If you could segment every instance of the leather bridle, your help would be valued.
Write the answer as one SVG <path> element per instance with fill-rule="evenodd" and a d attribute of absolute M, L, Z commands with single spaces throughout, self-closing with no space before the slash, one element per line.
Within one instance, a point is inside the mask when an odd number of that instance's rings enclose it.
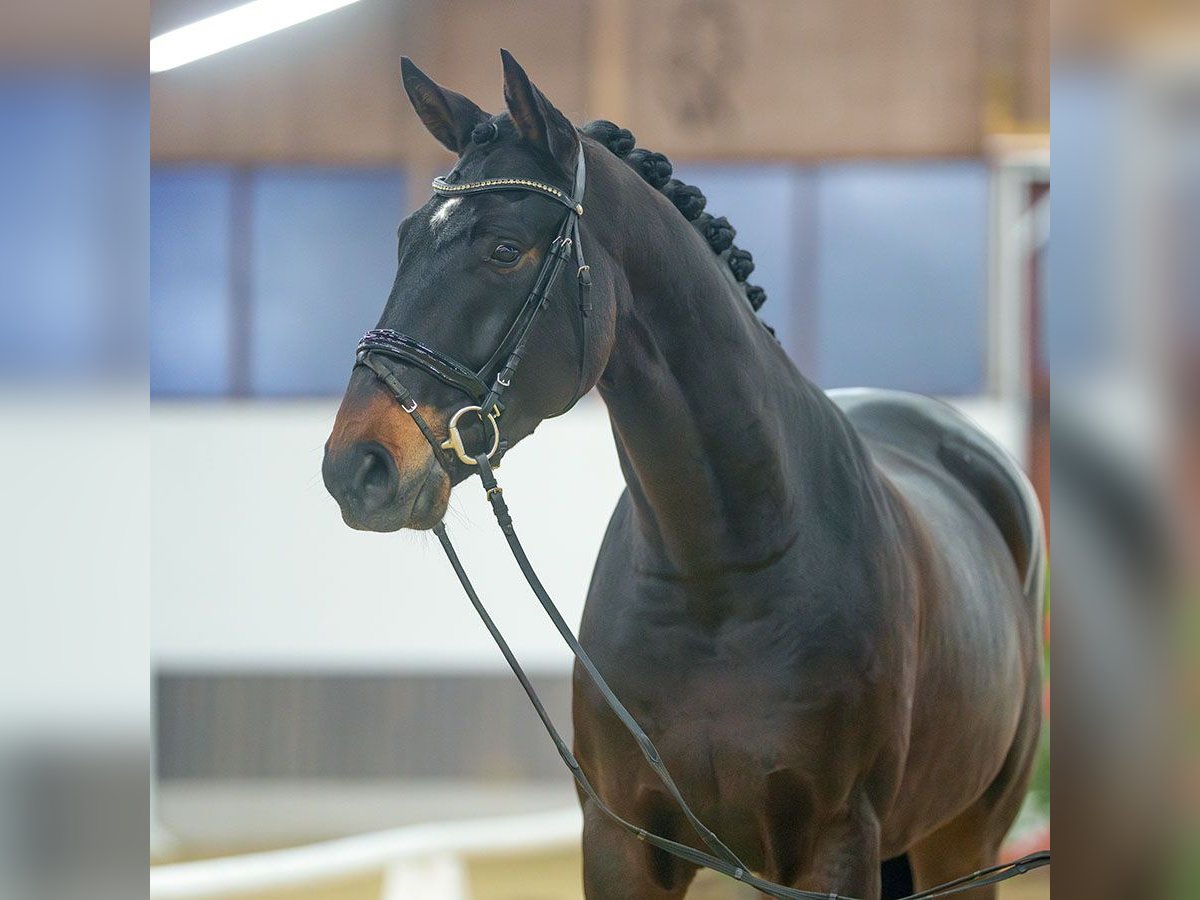
<path fill-rule="evenodd" d="M 494 178 L 462 183 L 438 176 L 431 185 L 439 196 L 454 197 L 500 191 L 524 191 L 546 196 L 568 209 L 546 254 L 533 285 L 511 327 L 482 368 L 477 371 L 417 339 L 390 329 L 378 329 L 367 332 L 358 345 L 355 363 L 371 370 L 387 385 L 436 450 L 451 450 L 464 465 L 477 466 L 476 458 L 465 448 L 459 424 L 463 416 L 474 412 L 490 433 L 485 452 L 490 461 L 503 451 L 499 420 L 503 409 L 502 398 L 526 352 L 527 341 L 540 312 L 548 305 L 548 294 L 574 250 L 578 296 L 578 325 L 576 329 L 580 370 L 576 390 L 563 413 L 571 408 L 585 388 L 591 277 L 583 255 L 579 226 L 586 183 L 586 162 L 581 141 L 579 148 L 572 195 L 544 182 L 520 178 Z M 456 411 L 449 421 L 447 439 L 436 441 L 428 424 L 417 411 L 417 400 L 382 361 L 386 358 L 397 360 L 422 370 L 467 396 L 472 402 Z M 485 379 L 494 376 L 489 389 Z"/>
<path fill-rule="evenodd" d="M 518 565 L 545 612 L 607 704 L 638 745 L 639 749 L 710 853 L 645 830 L 620 816 L 601 799 L 547 712 L 534 687 L 480 599 L 451 542 L 443 521 L 433 529 L 465 593 L 511 668 L 580 789 L 612 821 L 636 838 L 696 866 L 707 867 L 751 886 L 769 896 L 789 900 L 852 900 L 841 895 L 790 888 L 759 878 L 695 815 L 667 770 L 653 742 L 619 700 L 579 642 L 540 581 L 519 540 L 491 462 L 506 448 L 500 432 L 501 400 L 525 354 L 527 341 L 540 312 L 548 305 L 548 294 L 574 250 L 578 290 L 580 375 L 576 391 L 566 409 L 575 403 L 586 386 L 590 272 L 582 253 L 579 224 L 586 186 L 585 153 L 580 141 L 572 195 L 551 185 L 530 179 L 494 178 L 462 184 L 440 176 L 432 182 L 435 194 L 452 197 L 496 191 L 526 191 L 549 197 L 567 209 L 527 299 L 499 346 L 482 368 L 477 371 L 405 334 L 383 328 L 368 332 L 358 344 L 355 364 L 368 368 L 382 381 L 429 442 L 439 463 L 450 471 L 440 451 L 451 450 L 462 463 L 476 468 L 499 526 Z M 384 360 L 394 360 L 428 373 L 472 400 L 450 417 L 447 438 L 441 441 L 418 409 L 417 399 Z M 995 865 L 903 899 L 927 900 L 1002 881 L 1050 863 L 1049 851 L 1041 851 L 1006 864 Z M 477 454 L 465 448 L 459 426 L 460 418 L 473 412 L 492 432 Z M 485 380 L 494 372 L 490 388 Z"/>

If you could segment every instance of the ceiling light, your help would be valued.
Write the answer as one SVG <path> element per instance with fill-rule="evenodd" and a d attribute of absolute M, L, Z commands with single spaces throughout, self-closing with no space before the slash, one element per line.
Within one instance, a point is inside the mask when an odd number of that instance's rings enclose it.
<path fill-rule="evenodd" d="M 351 4 L 358 0 L 253 0 L 245 4 L 162 34 L 150 40 L 150 69 L 152 73 L 165 71 L 214 54 Z"/>

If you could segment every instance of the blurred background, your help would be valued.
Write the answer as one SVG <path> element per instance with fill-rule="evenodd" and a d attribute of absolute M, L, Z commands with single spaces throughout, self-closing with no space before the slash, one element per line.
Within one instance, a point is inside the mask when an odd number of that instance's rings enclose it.
<path fill-rule="evenodd" d="M 972 415 L 1024 464 L 1053 516 L 1056 882 L 1066 897 L 1196 896 L 1197 872 L 1197 577 L 1200 495 L 1200 46 L 1193 2 L 1048 0 L 491 0 L 367 0 L 289 4 L 325 14 L 190 63 L 146 55 L 150 38 L 238 6 L 234 0 L 166 0 L 105 4 L 54 0 L 4 10 L 0 40 L 0 445 L 6 467 L 0 596 L 0 895 L 21 898 L 128 897 L 144 888 L 144 811 L 151 808 L 150 860 L 163 866 L 213 858 L 206 868 L 157 868 L 155 896 L 570 898 L 580 897 L 571 782 L 429 537 L 351 533 L 319 480 L 320 455 L 362 331 L 376 324 L 394 273 L 395 228 L 452 160 L 417 122 L 397 78 L 400 54 L 491 111 L 502 108 L 498 47 L 510 49 L 554 102 L 576 122 L 609 117 L 661 153 L 734 224 L 769 298 L 763 313 L 799 367 L 822 387 L 870 384 L 938 394 Z M 600 536 L 621 486 L 602 403 L 587 397 L 569 417 L 549 422 L 505 463 L 504 479 L 537 567 L 570 622 L 577 622 Z M 454 497 L 449 524 L 470 570 L 488 573 L 485 596 L 563 729 L 569 728 L 569 660 L 524 588 L 473 489 Z M 1048 743 L 1006 854 L 1047 845 L 1050 811 Z M 1050 117 L 1058 172 L 1056 250 L 1050 255 Z M 1046 877 L 1006 886 L 1005 899 L 1048 896 Z M 599 475 L 582 484 L 561 461 L 567 451 Z M 347 838 L 297 856 L 253 853 Z M 133 856 L 133 882 L 116 878 L 111 860 Z M 696 896 L 733 896 L 711 881 Z"/>
<path fill-rule="evenodd" d="M 156 768 L 160 853 L 193 856 L 291 844 L 434 820 L 558 810 L 574 805 L 572 784 L 499 654 L 461 596 L 436 544 L 421 535 L 365 535 L 347 530 L 319 480 L 319 458 L 361 333 L 376 323 L 394 275 L 395 227 L 453 161 L 413 114 L 397 75 L 400 54 L 489 110 L 503 109 L 498 48 L 509 48 L 553 101 L 577 123 L 605 117 L 632 129 L 640 145 L 669 155 L 680 179 L 700 186 L 713 213 L 731 219 L 770 299 L 763 312 L 800 368 L 821 386 L 880 385 L 945 396 L 977 418 L 1038 475 L 1046 497 L 1048 389 L 1040 324 L 1049 223 L 1049 22 L 1045 2 L 732 2 L 728 0 L 363 2 L 152 78 L 149 277 Z M 622 486 L 603 404 L 590 397 L 564 419 L 547 423 L 505 463 L 504 481 L 538 566 L 570 622 L 577 622 L 602 532 Z M 456 493 L 450 525 L 502 622 L 561 724 L 569 725 L 569 656 L 528 595 L 475 490 Z M 518 879 L 512 897 L 577 897 L 579 879 L 560 850 Z M 154 36 L 232 5 L 226 0 L 159 0 L 150 11 Z M 1025 848 L 1048 841 L 1045 776 L 1017 836 Z M 578 480 L 581 456 L 594 478 Z"/>

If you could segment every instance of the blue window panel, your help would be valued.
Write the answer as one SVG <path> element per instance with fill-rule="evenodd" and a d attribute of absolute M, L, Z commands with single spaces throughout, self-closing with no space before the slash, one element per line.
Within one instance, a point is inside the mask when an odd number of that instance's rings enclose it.
<path fill-rule="evenodd" d="M 148 148 L 148 110 L 145 80 L 105 76 L 46 75 L 12 72 L 0 81 L 0 255 L 0 372 L 6 376 L 69 379 L 115 371 L 129 347 L 141 345 L 143 336 L 129 333 L 145 317 L 137 307 L 145 277 L 139 263 L 144 231 L 144 177 Z"/>
<path fill-rule="evenodd" d="M 404 181 L 400 172 L 355 172 L 308 169 L 268 170 L 255 177 L 252 189 L 250 378 L 252 393 L 268 395 L 338 395 L 344 390 L 353 362 L 353 350 L 362 333 L 377 324 L 396 273 L 396 229 L 405 212 Z"/>
<path fill-rule="evenodd" d="M 231 391 L 233 328 L 231 295 L 232 207 L 233 179 L 228 169 L 214 168 L 155 168 L 150 179 L 151 216 L 149 274 L 150 294 L 150 378 L 153 395 L 219 395 Z"/>
<path fill-rule="evenodd" d="M 774 327 L 781 342 L 802 369 L 810 365 L 812 355 L 806 341 L 807 329 L 804 324 L 811 313 L 804 286 L 808 281 L 811 263 L 806 222 L 813 203 L 813 178 L 810 170 L 781 165 L 721 164 L 688 164 L 677 167 L 676 178 L 701 188 L 707 199 L 706 212 L 727 218 L 737 231 L 735 243 L 753 254 L 756 267 L 748 282 L 762 286 L 767 291 L 767 301 L 760 313 L 763 319 Z"/>
<path fill-rule="evenodd" d="M 985 166 L 974 163 L 938 163 L 930 164 L 851 164 L 822 167 L 817 188 L 817 271 L 819 354 L 818 380 L 824 387 L 868 385 L 947 395 L 974 395 L 985 388 L 988 182 Z"/>

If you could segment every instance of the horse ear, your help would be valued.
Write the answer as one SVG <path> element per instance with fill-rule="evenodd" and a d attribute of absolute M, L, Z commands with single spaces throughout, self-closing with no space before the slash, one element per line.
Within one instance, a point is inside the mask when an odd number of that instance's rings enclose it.
<path fill-rule="evenodd" d="M 504 72 L 504 95 L 509 112 L 518 131 L 527 141 L 552 156 L 568 172 L 573 172 L 578 139 L 574 126 L 542 93 L 530 80 L 524 70 L 507 50 L 500 49 Z"/>
<path fill-rule="evenodd" d="M 417 113 L 431 134 L 452 152 L 461 155 L 469 142 L 472 128 L 491 117 L 465 96 L 438 85 L 413 63 L 407 56 L 401 58 L 402 79 L 407 93 Z"/>

